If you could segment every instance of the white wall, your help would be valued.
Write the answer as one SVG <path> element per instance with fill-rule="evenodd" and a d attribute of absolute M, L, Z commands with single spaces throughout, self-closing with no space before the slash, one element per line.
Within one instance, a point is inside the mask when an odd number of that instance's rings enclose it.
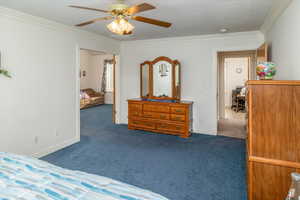
<path fill-rule="evenodd" d="M 86 50 L 81 50 L 80 53 L 80 68 L 81 72 L 80 85 L 80 89 L 84 89 L 91 88 L 98 92 L 101 90 L 101 86 L 103 70 L 104 65 L 101 63 L 102 59 L 101 56 L 103 55 L 97 55 L 90 53 Z M 83 76 L 83 71 L 85 71 L 86 76 Z"/>
<path fill-rule="evenodd" d="M 0 146 L 0 151 L 6 151 L 28 155 L 41 156 L 73 143 L 79 141 L 79 124 L 75 123 L 79 120 L 79 53 L 79 47 L 112 53 L 119 53 L 119 42 L 90 33 L 43 19 L 2 7 L 0 7 L 0 22 L 1 26 L 0 37 L 0 49 L 2 56 L 2 65 L 12 73 L 14 78 L 10 79 L 0 76 Z"/>
<path fill-rule="evenodd" d="M 121 123 L 128 123 L 127 117 L 128 113 L 127 104 L 127 99 L 139 97 L 140 93 L 140 73 L 139 69 L 140 64 L 147 60 L 152 60 L 159 56 L 166 56 L 172 59 L 178 59 L 182 65 L 182 99 L 194 101 L 194 131 L 198 133 L 216 134 L 217 128 L 217 103 L 216 99 L 217 89 L 217 51 L 249 50 L 258 48 L 263 43 L 264 39 L 263 35 L 259 32 L 250 32 L 246 33 L 240 33 L 220 35 L 201 36 L 189 37 L 171 38 L 151 40 L 146 40 L 122 42 L 121 47 L 121 61 L 120 74 L 123 74 L 120 78 L 121 83 L 120 106 L 120 117 Z"/>
<path fill-rule="evenodd" d="M 299 24 L 300 18 L 300 0 L 293 0 L 289 6 L 277 20 L 269 31 L 267 32 L 266 37 L 268 43 L 271 47 L 271 57 L 273 62 L 275 62 L 278 67 L 278 71 L 275 77 L 276 79 L 289 80 L 300 80 L 300 61 L 299 56 L 300 38 L 299 40 L 300 32 L 300 28 Z"/>
<path fill-rule="evenodd" d="M 80 89 L 84 89 L 89 87 L 90 85 L 89 80 L 91 80 L 87 78 L 87 74 L 90 74 L 90 54 L 83 50 L 81 50 L 80 53 L 80 69 L 81 73 L 80 82 Z M 83 72 L 85 71 L 86 72 L 86 76 L 83 76 Z"/>
<path fill-rule="evenodd" d="M 105 60 L 109 60 L 113 59 L 113 55 L 109 54 L 99 53 L 98 55 L 96 52 L 88 50 L 81 50 L 80 57 L 80 66 L 81 72 L 80 85 L 80 89 L 84 89 L 91 88 L 98 92 L 100 92 L 102 88 L 102 80 Z M 111 100 L 110 95 L 108 95 L 108 101 L 110 102 Z M 85 71 L 87 76 L 83 76 L 83 71 Z"/>

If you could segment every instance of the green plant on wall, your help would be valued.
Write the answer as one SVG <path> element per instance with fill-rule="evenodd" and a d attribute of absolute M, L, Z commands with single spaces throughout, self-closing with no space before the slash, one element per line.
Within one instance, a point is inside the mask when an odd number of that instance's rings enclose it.
<path fill-rule="evenodd" d="M 2 69 L 0 69 L 0 75 L 3 75 L 9 78 L 11 78 L 11 77 L 10 73 L 6 70 Z"/>
<path fill-rule="evenodd" d="M 3 75 L 9 78 L 11 78 L 11 77 L 10 73 L 6 70 L 1 68 L 1 52 L 0 54 L 0 75 Z"/>

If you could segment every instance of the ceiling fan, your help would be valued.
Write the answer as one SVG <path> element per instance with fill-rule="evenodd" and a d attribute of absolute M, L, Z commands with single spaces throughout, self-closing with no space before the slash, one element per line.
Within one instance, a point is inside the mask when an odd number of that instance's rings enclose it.
<path fill-rule="evenodd" d="M 130 7 L 124 3 L 124 0 L 118 0 L 116 4 L 112 4 L 109 9 L 110 10 L 105 10 L 94 8 L 84 7 L 82 6 L 70 5 L 70 7 L 75 8 L 90 10 L 106 13 L 111 15 L 109 16 L 94 19 L 89 21 L 78 24 L 75 26 L 79 26 L 79 27 L 87 25 L 100 21 L 105 20 L 109 20 L 113 19 L 115 20 L 106 27 L 112 32 L 121 35 L 127 35 L 131 34 L 134 28 L 134 26 L 128 22 L 129 19 L 162 27 L 168 28 L 172 25 L 171 23 L 158 20 L 144 17 L 140 16 L 134 16 L 138 13 L 139 13 L 150 10 L 155 9 L 155 7 L 147 3 L 144 3 Z"/>

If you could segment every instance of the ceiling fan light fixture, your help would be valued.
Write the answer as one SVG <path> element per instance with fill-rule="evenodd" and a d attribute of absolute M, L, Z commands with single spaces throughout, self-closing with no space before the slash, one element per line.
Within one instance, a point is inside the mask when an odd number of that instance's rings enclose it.
<path fill-rule="evenodd" d="M 119 11 L 125 10 L 129 8 L 129 6 L 124 4 L 114 4 L 112 5 L 111 5 L 109 9 L 110 9 L 110 11 L 116 10 Z"/>
<path fill-rule="evenodd" d="M 117 18 L 119 19 L 115 19 L 114 21 L 107 25 L 108 30 L 116 34 L 121 35 L 127 35 L 131 34 L 135 27 L 131 24 L 126 19 L 122 18 Z"/>

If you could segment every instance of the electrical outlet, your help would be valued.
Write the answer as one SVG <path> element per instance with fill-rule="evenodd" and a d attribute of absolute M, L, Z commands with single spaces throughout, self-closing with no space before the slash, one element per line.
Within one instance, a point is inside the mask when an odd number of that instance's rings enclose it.
<path fill-rule="evenodd" d="M 55 136 L 58 137 L 60 136 L 59 132 L 56 128 L 55 132 Z"/>
<path fill-rule="evenodd" d="M 35 144 L 38 144 L 39 140 L 39 137 L 37 136 L 35 136 L 34 141 Z"/>

